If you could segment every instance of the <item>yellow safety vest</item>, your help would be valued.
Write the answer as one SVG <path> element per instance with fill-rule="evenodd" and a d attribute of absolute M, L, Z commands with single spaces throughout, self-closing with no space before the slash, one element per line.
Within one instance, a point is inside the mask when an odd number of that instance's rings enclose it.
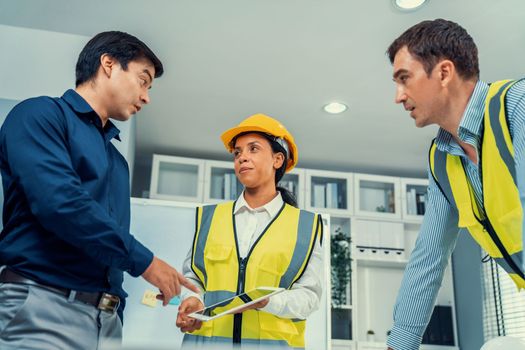
<path fill-rule="evenodd" d="M 245 258 L 239 258 L 235 228 L 234 201 L 221 204 L 197 208 L 197 228 L 193 244 L 192 259 L 192 269 L 199 278 L 205 289 L 205 305 L 211 305 L 223 299 L 260 286 L 279 287 L 289 289 L 301 276 L 306 268 L 316 242 L 322 239 L 322 226 L 319 215 L 284 204 L 280 211 L 254 244 Z M 202 346 L 211 343 L 222 342 L 252 344 L 269 344 L 286 348 L 304 348 L 306 321 L 279 317 L 263 311 L 249 310 L 240 314 L 224 316 L 211 321 L 203 322 L 201 329 L 185 336 L 185 344 L 192 343 Z M 220 313 L 223 309 L 219 306 L 213 313 Z"/>
<path fill-rule="evenodd" d="M 522 238 L 523 210 L 521 205 L 517 183 L 514 159 L 514 149 L 505 114 L 505 97 L 508 90 L 516 81 L 505 80 L 490 84 L 488 95 L 485 102 L 484 125 L 479 162 L 481 166 L 481 175 L 483 194 L 484 211 L 478 207 L 471 185 L 467 179 L 460 157 L 438 150 L 435 141 L 430 148 L 429 157 L 430 168 L 433 177 L 441 191 L 453 207 L 457 208 L 459 217 L 458 226 L 467 229 L 475 240 L 511 277 L 519 289 L 525 288 L 525 281 L 522 260 Z"/>

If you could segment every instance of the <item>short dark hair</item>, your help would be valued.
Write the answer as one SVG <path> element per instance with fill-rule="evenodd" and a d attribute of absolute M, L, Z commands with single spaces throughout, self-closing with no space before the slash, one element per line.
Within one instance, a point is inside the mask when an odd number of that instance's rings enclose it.
<path fill-rule="evenodd" d="M 100 58 L 103 54 L 107 54 L 117 60 L 125 71 L 129 62 L 143 58 L 149 59 L 155 68 L 155 78 L 160 77 L 164 72 L 162 63 L 147 45 L 134 36 L 124 32 L 116 31 L 106 31 L 98 34 L 91 39 L 85 46 L 79 55 L 76 67 L 76 87 L 94 78 L 100 65 Z"/>
<path fill-rule="evenodd" d="M 393 63 L 395 56 L 399 50 L 406 46 L 410 54 L 422 63 L 427 74 L 430 75 L 436 64 L 443 59 L 447 59 L 453 62 L 459 75 L 465 80 L 478 79 L 479 75 L 478 50 L 471 36 L 457 23 L 443 19 L 422 21 L 408 29 L 389 46 L 387 53 L 391 63 Z"/>

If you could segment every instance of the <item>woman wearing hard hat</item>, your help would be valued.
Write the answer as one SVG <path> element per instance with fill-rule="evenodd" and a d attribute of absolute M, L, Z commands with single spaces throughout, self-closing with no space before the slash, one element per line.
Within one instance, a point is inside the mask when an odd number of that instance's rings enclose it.
<path fill-rule="evenodd" d="M 204 304 L 210 305 L 218 301 L 261 286 L 282 287 L 285 291 L 246 308 L 240 313 L 223 316 L 210 321 L 201 322 L 187 316 L 192 312 L 202 309 L 203 303 L 198 295 L 186 296 L 179 308 L 177 324 L 185 333 L 183 348 L 215 348 L 220 344 L 224 348 L 265 348 L 265 344 L 274 349 L 305 348 L 305 319 L 318 308 L 322 289 L 320 277 L 322 273 L 321 253 L 322 225 L 320 215 L 297 209 L 293 195 L 277 185 L 283 175 L 297 164 L 298 152 L 293 136 L 276 120 L 260 113 L 245 119 L 237 126 L 224 132 L 221 137 L 226 149 L 234 155 L 234 167 L 236 176 L 244 186 L 244 191 L 236 201 L 202 207 L 197 209 L 196 231 L 193 246 L 186 259 L 183 270 L 186 276 L 196 282 L 204 292 Z M 221 312 L 220 306 L 211 313 Z"/>

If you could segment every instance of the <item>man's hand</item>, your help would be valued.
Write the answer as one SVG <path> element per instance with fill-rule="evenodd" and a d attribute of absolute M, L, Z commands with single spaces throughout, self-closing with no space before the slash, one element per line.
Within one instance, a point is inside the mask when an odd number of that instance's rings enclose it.
<path fill-rule="evenodd" d="M 269 302 L 269 298 L 266 298 L 254 304 L 246 306 L 234 312 L 235 314 L 244 312 L 249 310 L 258 309 L 265 307 L 268 303 Z"/>
<path fill-rule="evenodd" d="M 202 322 L 186 315 L 204 308 L 203 304 L 198 298 L 194 297 L 189 297 L 183 301 L 179 307 L 178 311 L 179 310 L 176 323 L 176 326 L 179 327 L 182 332 L 192 332 L 201 328 Z"/>
<path fill-rule="evenodd" d="M 197 293 L 200 293 L 199 289 L 191 283 L 180 273 L 178 271 L 162 260 L 155 257 L 151 263 L 142 275 L 144 279 L 159 289 L 161 293 L 161 298 L 163 301 L 163 305 L 166 306 L 173 297 L 180 294 L 181 289 L 181 285 Z"/>

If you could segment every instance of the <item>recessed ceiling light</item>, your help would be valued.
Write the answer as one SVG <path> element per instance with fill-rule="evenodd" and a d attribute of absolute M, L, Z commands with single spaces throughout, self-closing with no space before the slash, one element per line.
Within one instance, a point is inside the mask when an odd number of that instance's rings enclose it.
<path fill-rule="evenodd" d="M 424 4 L 426 0 L 393 0 L 394 5 L 398 8 L 402 10 L 414 10 L 418 8 Z"/>
<path fill-rule="evenodd" d="M 326 104 L 323 108 L 327 113 L 334 114 L 338 114 L 344 112 L 347 108 L 347 106 L 345 104 L 337 102 L 333 102 Z"/>

